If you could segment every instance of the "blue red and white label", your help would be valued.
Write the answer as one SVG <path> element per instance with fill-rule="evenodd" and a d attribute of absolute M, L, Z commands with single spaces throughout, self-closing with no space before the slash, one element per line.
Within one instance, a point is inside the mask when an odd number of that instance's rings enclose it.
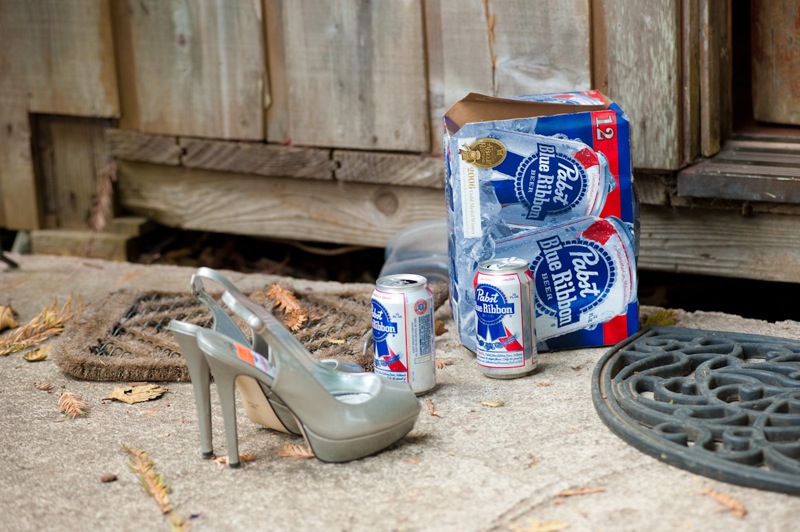
<path fill-rule="evenodd" d="M 537 312 L 556 318 L 557 328 L 567 328 L 580 321 L 581 317 L 602 303 L 610 293 L 616 277 L 616 268 L 611 257 L 599 243 L 589 240 L 562 241 L 558 235 L 537 241 L 541 253 L 531 264 L 536 292 L 535 303 Z"/>
<path fill-rule="evenodd" d="M 508 153 L 504 161 L 494 169 L 501 177 L 490 180 L 498 200 L 503 205 L 518 203 L 526 209 L 525 219 L 531 221 L 542 221 L 546 219 L 572 213 L 581 206 L 589 190 L 590 181 L 586 168 L 599 165 L 596 154 L 587 148 L 579 151 L 582 161 L 558 150 L 556 145 L 541 142 L 536 144 L 536 152 L 526 158 L 514 153 Z"/>
<path fill-rule="evenodd" d="M 385 306 L 373 297 L 372 304 L 372 316 L 374 352 L 374 372 L 393 380 L 406 381 L 408 369 L 407 349 L 405 338 L 404 315 L 396 311 L 395 315 L 391 315 Z"/>
<path fill-rule="evenodd" d="M 479 282 L 485 274 L 479 273 L 476 278 L 475 295 L 475 307 L 477 318 L 477 361 L 482 366 L 496 368 L 510 368 L 523 366 L 525 362 L 524 344 L 525 326 L 521 313 L 521 290 L 526 288 L 520 284 L 518 274 L 490 275 L 493 284 Z"/>

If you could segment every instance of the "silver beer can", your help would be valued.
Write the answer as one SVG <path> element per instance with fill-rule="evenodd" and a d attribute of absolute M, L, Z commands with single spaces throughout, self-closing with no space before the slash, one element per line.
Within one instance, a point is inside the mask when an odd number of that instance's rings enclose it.
<path fill-rule="evenodd" d="M 372 297 L 374 373 L 388 379 L 408 382 L 415 395 L 423 395 L 435 387 L 435 336 L 433 310 L 433 298 L 425 277 L 412 274 L 397 274 L 378 278 Z"/>
<path fill-rule="evenodd" d="M 477 323 L 476 353 L 479 366 L 485 375 L 493 378 L 508 379 L 520 377 L 534 371 L 538 363 L 538 355 L 536 345 L 535 320 L 532 283 L 527 261 L 517 258 L 501 258 L 484 261 L 480 263 L 474 280 Z"/>

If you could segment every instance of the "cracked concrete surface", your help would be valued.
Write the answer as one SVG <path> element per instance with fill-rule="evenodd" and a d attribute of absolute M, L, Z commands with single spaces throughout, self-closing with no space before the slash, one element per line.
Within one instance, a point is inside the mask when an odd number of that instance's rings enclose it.
<path fill-rule="evenodd" d="M 145 450 L 172 491 L 170 500 L 195 530 L 547 530 L 566 527 L 570 530 L 788 530 L 796 527 L 800 498 L 727 484 L 671 467 L 636 450 L 609 431 L 595 413 L 590 394 L 592 370 L 607 348 L 584 349 L 541 354 L 538 372 L 509 382 L 482 377 L 471 353 L 459 345 L 447 308 L 442 309 L 449 331 L 437 339 L 437 357 L 453 362 L 438 372 L 439 387 L 421 399 L 424 405 L 415 428 L 404 441 L 377 455 L 341 465 L 279 457 L 279 448 L 302 440 L 255 426 L 239 411 L 240 451 L 254 453 L 255 459 L 236 471 L 200 458 L 194 401 L 189 383 L 164 383 L 170 391 L 159 400 L 131 405 L 102 401 L 116 383 L 80 381 L 65 375 L 51 360 L 30 364 L 17 353 L 0 359 L 0 530 L 164 530 L 171 526 L 128 468 L 122 444 Z M 11 255 L 22 267 L 13 271 L 0 264 L 0 303 L 12 304 L 23 324 L 57 297 L 62 302 L 72 293 L 91 303 L 117 288 L 187 291 L 192 269 L 54 257 Z M 677 311 L 680 326 L 800 338 L 799 322 L 768 323 L 724 314 Z M 68 421 L 57 410 L 59 391 L 75 391 L 93 406 L 88 417 Z M 739 500 L 748 514 L 739 519 L 713 498 L 699 492 L 706 487 Z M 243 290 L 261 286 L 277 278 L 226 272 Z M 224 434 L 218 401 L 212 393 L 215 450 L 224 454 Z M 579 488 L 603 488 L 591 493 L 566 497 L 558 493 Z M 33 383 L 49 380 L 55 387 L 53 394 L 37 390 Z M 115 473 L 119 480 L 107 484 L 99 481 L 104 473 Z M 502 406 L 488 407 L 481 401 L 502 402 Z"/>

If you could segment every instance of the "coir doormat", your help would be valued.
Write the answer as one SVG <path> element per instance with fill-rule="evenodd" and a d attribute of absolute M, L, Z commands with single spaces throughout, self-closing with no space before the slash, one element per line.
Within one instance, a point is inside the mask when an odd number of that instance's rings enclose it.
<path fill-rule="evenodd" d="M 189 373 L 179 347 L 168 327 L 170 320 L 177 319 L 205 327 L 212 326 L 211 314 L 204 305 L 185 292 L 138 292 L 118 291 L 87 307 L 82 314 L 69 324 L 53 348 L 53 360 L 66 373 L 81 379 L 100 381 L 190 381 Z M 330 359 L 359 364 L 368 371 L 372 370 L 372 350 L 367 348 L 371 337 L 371 289 L 361 286 L 333 291 L 297 290 L 288 288 L 302 308 L 305 318 L 293 334 L 311 354 L 320 359 Z M 274 313 L 279 319 L 281 315 L 267 289 L 248 294 L 250 298 Z M 432 285 L 435 308 L 447 299 L 446 283 Z M 251 332 L 234 318 L 246 334 Z"/>

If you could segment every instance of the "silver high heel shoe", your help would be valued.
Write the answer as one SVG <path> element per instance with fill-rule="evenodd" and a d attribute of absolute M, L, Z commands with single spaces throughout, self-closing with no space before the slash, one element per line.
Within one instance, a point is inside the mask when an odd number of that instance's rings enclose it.
<path fill-rule="evenodd" d="M 420 403 L 407 383 L 386 380 L 372 373 L 348 373 L 329 368 L 318 361 L 267 311 L 246 298 L 225 291 L 221 299 L 236 315 L 245 320 L 255 333 L 263 338 L 269 346 L 269 356 L 264 355 L 215 331 L 205 330 L 197 332 L 197 344 L 206 356 L 218 390 L 224 418 L 230 467 L 239 467 L 235 404 L 235 381 L 242 376 L 250 377 L 257 382 L 264 397 L 280 400 L 296 420 L 308 444 L 318 459 L 327 462 L 345 462 L 377 453 L 402 438 L 413 428 L 420 410 Z"/>
<path fill-rule="evenodd" d="M 214 457 L 211 427 L 210 384 L 210 371 L 206 358 L 197 346 L 197 333 L 204 328 L 196 325 L 178 320 L 171 320 L 169 327 L 178 342 L 189 371 L 198 412 L 198 420 L 202 454 L 204 458 Z M 231 293 L 241 298 L 246 297 L 224 276 L 212 269 L 202 267 L 191 278 L 192 295 L 199 301 L 205 304 L 212 314 L 212 329 L 219 332 L 244 345 L 249 345 L 258 352 L 268 354 L 269 347 L 261 337 L 251 331 L 252 344 L 218 302 L 205 290 L 203 279 L 212 281 Z M 254 379 L 243 377 L 237 381 L 243 401 L 246 414 L 253 422 L 278 431 L 299 435 L 301 432 L 290 412 L 280 402 L 263 400 L 263 394 Z M 340 363 L 334 360 L 326 360 L 321 363 L 331 368 L 350 372 L 363 372 L 363 368 L 355 364 Z"/>

